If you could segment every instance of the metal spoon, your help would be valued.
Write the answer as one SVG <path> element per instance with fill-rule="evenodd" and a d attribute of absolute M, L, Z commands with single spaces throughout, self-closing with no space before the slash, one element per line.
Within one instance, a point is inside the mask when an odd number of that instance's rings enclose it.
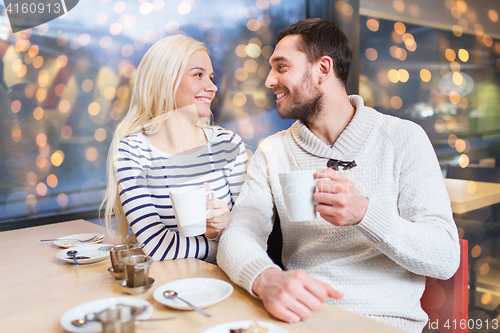
<path fill-rule="evenodd" d="M 96 320 L 76 319 L 70 322 L 73 326 L 78 327 L 85 325 L 90 322 L 94 321 L 98 321 Z M 138 322 L 147 321 L 155 321 L 170 320 L 179 318 L 177 316 L 173 316 L 173 317 L 160 318 L 142 319 L 137 319 L 134 321 L 140 321 Z"/>
<path fill-rule="evenodd" d="M 76 258 L 76 254 L 79 252 L 75 250 L 71 250 L 67 252 L 67 254 L 68 256 L 73 258 L 74 265 L 76 266 L 80 265 L 79 264 Z"/>
<path fill-rule="evenodd" d="M 198 312 L 208 317 L 211 317 L 211 315 L 187 301 L 179 297 L 177 292 L 176 292 L 172 290 L 168 290 L 163 293 L 163 296 L 168 299 L 172 299 L 176 298 L 184 302 L 192 308 Z"/>

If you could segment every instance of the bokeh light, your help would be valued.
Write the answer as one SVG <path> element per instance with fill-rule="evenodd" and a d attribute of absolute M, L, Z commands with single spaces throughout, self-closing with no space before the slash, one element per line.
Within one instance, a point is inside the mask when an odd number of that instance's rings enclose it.
<path fill-rule="evenodd" d="M 17 113 L 20 111 L 21 107 L 21 102 L 18 100 L 14 100 L 11 104 L 11 108 L 12 112 Z"/>
<path fill-rule="evenodd" d="M 461 67 L 459 63 L 455 61 L 453 61 L 450 63 L 450 67 L 451 71 L 456 72 L 460 71 L 461 69 Z"/>
<path fill-rule="evenodd" d="M 67 100 L 61 100 L 59 104 L 59 111 L 62 113 L 66 113 L 70 110 L 71 106 L 70 102 Z"/>
<path fill-rule="evenodd" d="M 247 28 L 251 31 L 256 31 L 260 29 L 260 22 L 256 19 L 250 19 L 247 23 Z"/>
<path fill-rule="evenodd" d="M 467 184 L 467 193 L 472 194 L 474 194 L 475 193 L 477 189 L 477 185 L 476 182 L 472 181 L 468 181 Z M 479 246 L 479 248 L 479 254 L 481 251 Z"/>
<path fill-rule="evenodd" d="M 461 96 L 459 103 L 458 103 L 460 107 L 460 108 L 465 109 L 467 108 L 469 103 L 467 98 L 463 96 L 462 98 Z"/>
<path fill-rule="evenodd" d="M 474 258 L 476 258 L 480 256 L 481 252 L 481 247 L 479 245 L 475 245 L 471 250 L 471 256 Z"/>
<path fill-rule="evenodd" d="M 403 83 L 408 81 L 409 79 L 409 75 L 408 71 L 404 69 L 400 69 L 399 71 L 398 69 L 398 77 L 399 81 L 403 82 Z"/>
<path fill-rule="evenodd" d="M 462 27 L 456 24 L 451 27 L 451 30 L 455 36 L 460 37 L 462 37 L 463 31 Z"/>
<path fill-rule="evenodd" d="M 398 72 L 397 70 L 393 69 L 392 69 L 388 71 L 388 77 L 391 82 L 396 83 L 399 81 Z"/>
<path fill-rule="evenodd" d="M 113 23 L 110 27 L 110 33 L 113 35 L 117 35 L 121 33 L 122 29 L 122 25 L 119 23 Z"/>
<path fill-rule="evenodd" d="M 237 55 L 237 56 L 242 58 L 247 56 L 246 49 L 245 51 L 246 45 L 242 44 L 241 44 L 236 47 L 235 52 Z"/>
<path fill-rule="evenodd" d="M 243 68 L 238 68 L 235 72 L 235 77 L 238 81 L 242 81 L 246 80 L 248 76 L 248 72 Z"/>
<path fill-rule="evenodd" d="M 119 1 L 114 4 L 113 9 L 115 13 L 122 13 L 126 8 L 126 3 L 122 1 Z"/>
<path fill-rule="evenodd" d="M 109 36 L 103 36 L 100 40 L 99 45 L 104 49 L 108 48 L 112 43 L 112 38 Z"/>
<path fill-rule="evenodd" d="M 33 58 L 38 55 L 39 49 L 40 48 L 36 45 L 32 45 L 29 49 L 28 51 L 28 55 Z"/>
<path fill-rule="evenodd" d="M 22 133 L 21 128 L 20 126 L 16 124 L 17 125 L 12 126 L 11 131 L 11 135 L 12 139 L 14 142 L 18 142 L 20 141 L 22 137 Z"/>
<path fill-rule="evenodd" d="M 105 140 L 107 135 L 106 130 L 103 128 L 98 128 L 94 133 L 94 137 L 97 141 L 101 142 Z"/>
<path fill-rule="evenodd" d="M 191 5 L 189 3 L 185 2 L 181 2 L 178 6 L 177 10 L 179 14 L 184 15 L 188 14 L 191 10 Z"/>
<path fill-rule="evenodd" d="M 51 162 L 54 166 L 58 167 L 59 166 L 63 163 L 64 159 L 64 153 L 60 150 L 58 150 L 52 154 L 51 158 Z"/>
<path fill-rule="evenodd" d="M 47 143 L 47 137 L 45 133 L 39 133 L 36 137 L 36 144 L 40 147 L 42 147 L 46 145 Z"/>
<path fill-rule="evenodd" d="M 57 96 L 61 97 L 65 94 L 66 90 L 66 85 L 62 83 L 60 84 L 58 84 L 55 88 L 55 92 Z"/>
<path fill-rule="evenodd" d="M 469 55 L 468 51 L 464 49 L 460 49 L 458 52 L 458 56 L 461 61 L 463 62 L 467 62 L 469 59 Z"/>
<path fill-rule="evenodd" d="M 487 275 L 490 269 L 490 267 L 488 263 L 484 263 L 480 265 L 479 271 L 480 275 Z"/>
<path fill-rule="evenodd" d="M 57 197 L 57 201 L 60 206 L 64 207 L 68 205 L 69 200 L 66 194 L 62 193 L 60 193 Z"/>
<path fill-rule="evenodd" d="M 176 21 L 171 21 L 166 24 L 166 28 L 167 32 L 172 33 L 174 33 L 178 31 L 180 27 L 179 23 Z"/>
<path fill-rule="evenodd" d="M 437 119 L 434 124 L 434 129 L 435 127 L 436 132 L 441 133 L 446 129 L 446 125 L 444 121 L 441 119 Z"/>
<path fill-rule="evenodd" d="M 47 186 L 42 182 L 40 182 L 36 187 L 36 192 L 41 196 L 45 196 L 47 194 L 48 190 Z"/>
<path fill-rule="evenodd" d="M 432 76 L 431 72 L 427 69 L 422 69 L 420 72 L 420 76 L 421 80 L 425 82 L 429 82 L 431 80 Z"/>
<path fill-rule="evenodd" d="M 248 59 L 250 60 L 245 61 L 244 65 L 244 69 L 248 72 L 254 72 L 258 69 L 258 65 L 256 61 L 252 59 Z"/>
<path fill-rule="evenodd" d="M 402 35 L 406 32 L 406 27 L 404 23 L 400 22 L 396 22 L 394 25 L 394 31 L 399 34 Z"/>
<path fill-rule="evenodd" d="M 47 93 L 46 89 L 42 88 L 41 88 L 36 91 L 36 99 L 40 102 L 44 101 L 47 95 Z"/>
<path fill-rule="evenodd" d="M 454 50 L 450 49 L 446 49 L 445 52 L 445 56 L 447 60 L 451 62 L 455 60 L 456 58 L 456 54 Z"/>
<path fill-rule="evenodd" d="M 365 54 L 366 58 L 371 61 L 375 61 L 377 59 L 378 55 L 377 51 L 373 48 L 368 48 L 367 50 L 366 48 Z"/>
<path fill-rule="evenodd" d="M 490 47 L 493 45 L 493 41 L 491 36 L 487 35 L 484 35 L 483 38 L 483 42 L 485 46 Z"/>
<path fill-rule="evenodd" d="M 30 99 L 34 96 L 36 92 L 36 88 L 34 84 L 27 84 L 24 91 L 26 97 L 30 98 Z"/>
<path fill-rule="evenodd" d="M 253 58 L 255 58 L 259 57 L 261 53 L 261 49 L 259 45 L 253 43 L 249 43 L 245 48 L 245 51 L 247 55 Z"/>
<path fill-rule="evenodd" d="M 41 169 L 43 170 L 48 164 L 48 161 L 45 155 L 41 154 L 39 155 L 38 155 L 35 161 L 36 165 Z"/>
<path fill-rule="evenodd" d="M 85 46 L 89 44 L 91 40 L 91 36 L 89 34 L 85 33 L 79 37 L 79 42 L 81 46 Z"/>
<path fill-rule="evenodd" d="M 461 139 L 457 139 L 455 143 L 455 149 L 460 153 L 464 151 L 466 147 L 466 145 L 465 141 Z"/>
<path fill-rule="evenodd" d="M 405 9 L 405 5 L 404 1 L 399 0 L 395 0 L 394 2 L 393 0 L 393 6 L 395 10 L 399 12 L 403 12 Z"/>
<path fill-rule="evenodd" d="M 110 86 L 105 89 L 103 93 L 104 97 L 109 100 L 113 100 L 115 98 L 116 94 L 116 90 L 115 88 Z"/>
<path fill-rule="evenodd" d="M 450 92 L 449 96 L 450 102 L 454 104 L 458 104 L 460 100 L 460 96 L 457 92 L 453 91 L 451 92 Z"/>
<path fill-rule="evenodd" d="M 454 148 L 455 146 L 456 141 L 458 140 L 457 136 L 454 134 L 450 134 L 448 138 L 448 142 L 449 146 Z"/>
<path fill-rule="evenodd" d="M 488 16 L 491 21 L 493 22 L 497 22 L 499 17 L 499 16 L 497 11 L 493 9 L 490 9 L 488 12 Z"/>
<path fill-rule="evenodd" d="M 463 154 L 461 155 L 460 155 L 459 159 L 459 163 L 460 167 L 465 168 L 469 165 L 469 157 L 467 155 Z"/>
<path fill-rule="evenodd" d="M 28 184 L 33 185 L 37 184 L 38 178 L 35 172 L 31 171 L 27 174 L 27 180 Z"/>
<path fill-rule="evenodd" d="M 233 97 L 233 103 L 237 106 L 242 106 L 246 104 L 247 98 L 245 94 L 241 93 L 236 93 Z"/>
<path fill-rule="evenodd" d="M 47 178 L 47 180 L 46 181 L 48 186 L 54 188 L 57 186 L 58 182 L 58 178 L 54 174 L 50 174 Z"/>
<path fill-rule="evenodd" d="M 98 150 L 94 147 L 88 147 L 85 152 L 85 156 L 88 161 L 93 162 L 97 160 L 99 156 Z"/>
<path fill-rule="evenodd" d="M 395 109 L 400 109 L 402 107 L 403 103 L 402 99 L 398 96 L 393 96 L 390 100 L 391 107 Z"/>
<path fill-rule="evenodd" d="M 493 297 L 491 293 L 487 292 L 481 296 L 481 303 L 485 305 L 486 305 L 490 304 L 493 300 Z"/>
<path fill-rule="evenodd" d="M 94 116 L 98 115 L 100 111 L 100 107 L 99 103 L 95 102 L 93 102 L 89 105 L 88 110 L 89 114 L 93 116 Z"/>
<path fill-rule="evenodd" d="M 81 85 L 83 91 L 86 92 L 90 92 L 93 88 L 94 84 L 92 80 L 91 79 L 87 79 L 83 81 Z"/>
<path fill-rule="evenodd" d="M 41 67 L 42 66 L 44 61 L 42 56 L 36 56 L 33 60 L 33 67 L 37 69 Z"/>
<path fill-rule="evenodd" d="M 67 56 L 63 55 L 57 56 L 56 63 L 59 68 L 62 68 L 66 66 L 68 62 L 68 60 Z"/>
<path fill-rule="evenodd" d="M 37 203 L 37 199 L 35 195 L 31 194 L 28 194 L 26 198 L 26 204 L 30 207 L 35 207 Z"/>
<path fill-rule="evenodd" d="M 38 79 L 38 85 L 41 87 L 46 87 L 48 85 L 49 81 L 49 75 L 45 73 L 40 73 Z"/>
<path fill-rule="evenodd" d="M 379 21 L 377 19 L 371 18 L 367 20 L 367 28 L 372 31 L 374 31 L 374 32 L 379 30 Z"/>
<path fill-rule="evenodd" d="M 61 129 L 61 135 L 64 139 L 68 139 L 71 138 L 72 134 L 72 129 L 68 124 Z"/>

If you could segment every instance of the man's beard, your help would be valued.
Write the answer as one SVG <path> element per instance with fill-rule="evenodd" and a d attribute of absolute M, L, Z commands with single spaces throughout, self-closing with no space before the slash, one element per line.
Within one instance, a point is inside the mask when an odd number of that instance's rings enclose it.
<path fill-rule="evenodd" d="M 287 106 L 277 106 L 278 115 L 283 119 L 298 119 L 305 123 L 317 117 L 320 113 L 322 109 L 323 93 L 319 88 L 315 87 L 312 90 L 310 87 L 312 83 L 311 77 L 309 72 L 306 72 L 303 77 L 304 84 L 300 87 L 297 87 L 293 92 L 289 90 L 288 95 L 289 100 Z"/>

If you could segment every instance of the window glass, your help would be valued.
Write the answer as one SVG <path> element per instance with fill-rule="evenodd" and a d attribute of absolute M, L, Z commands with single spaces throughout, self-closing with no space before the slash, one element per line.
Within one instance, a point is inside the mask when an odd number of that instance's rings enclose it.
<path fill-rule="evenodd" d="M 360 94 L 367 104 L 381 112 L 412 120 L 422 126 L 430 138 L 442 166 L 453 164 L 459 165 L 463 168 L 479 164 L 493 166 L 495 154 L 494 147 L 498 145 L 496 153 L 500 159 L 500 44 L 499 36 L 483 28 L 478 19 L 454 7 L 448 9 L 444 4 L 426 9 L 413 2 L 394 1 L 401 6 L 408 5 L 399 16 L 386 13 L 380 16 L 393 16 L 395 19 L 384 19 L 374 15 L 362 15 L 360 19 Z M 418 24 L 418 20 L 405 17 L 411 8 L 419 17 L 428 19 L 433 17 L 432 11 L 440 11 L 443 22 L 447 22 L 447 16 L 455 15 L 454 24 L 443 24 L 441 29 L 433 22 Z M 491 26 L 491 19 L 498 20 L 498 15 L 491 14 L 489 18 L 485 16 L 484 27 Z M 468 10 L 488 13 L 488 6 Z M 491 8 L 489 13 L 497 13 Z"/>
<path fill-rule="evenodd" d="M 64 16 L 28 30 L 12 33 L 5 9 L 0 18 L 0 53 L 2 61 L 0 83 L 0 221 L 4 221 L 64 213 L 98 210 L 105 185 L 106 158 L 114 128 L 127 111 L 136 68 L 147 49 L 156 41 L 171 34 L 185 34 L 205 43 L 212 59 L 218 91 L 213 107 L 215 122 L 240 134 L 251 151 L 255 150 L 260 140 L 270 134 L 289 126 L 291 121 L 281 121 L 273 110 L 275 106 L 275 98 L 270 89 L 265 88 L 264 82 L 269 70 L 268 59 L 272 53 L 277 33 L 286 26 L 305 17 L 305 1 L 260 0 L 256 1 L 133 1 L 87 0 L 80 2 Z"/>

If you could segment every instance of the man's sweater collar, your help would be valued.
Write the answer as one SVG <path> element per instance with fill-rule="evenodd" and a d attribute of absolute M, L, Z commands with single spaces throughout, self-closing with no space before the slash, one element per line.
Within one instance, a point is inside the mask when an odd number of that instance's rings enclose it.
<path fill-rule="evenodd" d="M 345 160 L 354 159 L 357 154 L 362 148 L 375 123 L 381 114 L 371 108 L 365 107 L 362 98 L 356 95 L 350 95 L 349 99 L 356 111 L 354 117 L 338 138 L 332 147 L 327 145 L 312 133 L 303 122 L 299 120 L 294 123 L 290 129 L 294 139 L 301 148 L 310 153 L 319 157 L 328 158 L 333 158 Z"/>

